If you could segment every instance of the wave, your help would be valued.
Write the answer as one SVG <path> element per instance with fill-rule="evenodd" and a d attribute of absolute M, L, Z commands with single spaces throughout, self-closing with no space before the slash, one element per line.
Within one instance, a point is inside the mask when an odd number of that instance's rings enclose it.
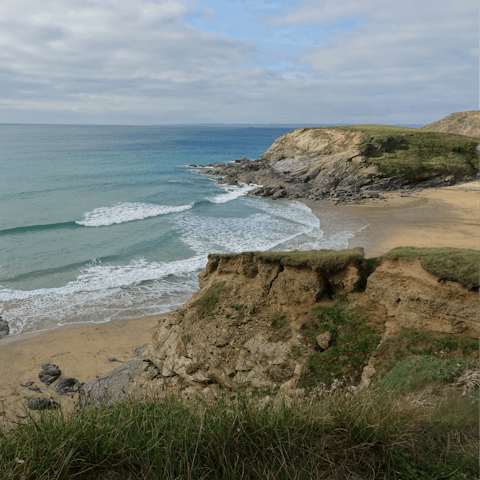
<path fill-rule="evenodd" d="M 25 233 L 37 231 L 41 231 L 53 229 L 70 228 L 80 228 L 82 226 L 73 221 L 71 222 L 66 222 L 51 224 L 44 224 L 27 226 L 17 227 L 1 230 L 0 231 L 0 236 L 17 234 L 20 233 Z"/>
<path fill-rule="evenodd" d="M 143 259 L 133 261 L 126 265 L 111 265 L 96 261 L 83 268 L 74 280 L 61 287 L 22 291 L 0 286 L 0 315 L 9 322 L 12 335 L 37 331 L 41 325 L 43 329 L 50 329 L 66 323 L 85 322 L 99 323 L 111 320 L 133 318 L 167 312 L 184 303 L 198 288 L 198 271 L 204 268 L 207 262 L 207 255 L 198 255 L 188 259 L 169 262 L 149 262 Z"/>
<path fill-rule="evenodd" d="M 29 280 L 33 278 L 38 278 L 45 277 L 48 275 L 53 275 L 61 273 L 69 272 L 73 270 L 77 270 L 88 266 L 92 264 L 92 260 L 85 261 L 69 264 L 59 267 L 54 268 L 44 269 L 35 270 L 9 278 L 5 278 L 0 281 L 4 284 L 8 284 L 14 282 Z M 102 262 L 104 263 L 116 261 L 118 260 L 118 256 L 104 256 L 93 261 L 96 262 Z"/>
<path fill-rule="evenodd" d="M 192 208 L 193 204 L 177 206 L 168 206 L 144 203 L 127 203 L 118 203 L 112 207 L 99 207 L 90 212 L 84 213 L 84 219 L 75 223 L 82 226 L 93 227 L 106 226 L 128 222 L 171 213 L 181 212 Z"/>
<path fill-rule="evenodd" d="M 212 203 L 220 204 L 228 202 L 236 199 L 240 197 L 245 195 L 250 191 L 258 187 L 258 185 L 247 185 L 243 184 L 239 187 L 235 186 L 221 186 L 221 188 L 227 191 L 227 193 L 219 195 L 212 197 L 205 198 Z"/>

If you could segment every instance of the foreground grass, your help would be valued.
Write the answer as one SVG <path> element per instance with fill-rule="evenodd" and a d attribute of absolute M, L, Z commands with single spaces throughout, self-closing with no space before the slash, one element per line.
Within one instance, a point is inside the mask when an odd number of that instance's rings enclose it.
<path fill-rule="evenodd" d="M 441 280 L 447 280 L 456 281 L 466 288 L 470 290 L 479 288 L 479 278 L 480 252 L 472 249 L 462 249 L 447 247 L 439 248 L 396 247 L 383 256 L 394 258 L 420 258 L 422 267 L 426 270 L 435 275 Z"/>
<path fill-rule="evenodd" d="M 377 165 L 380 170 L 388 174 L 400 173 L 410 175 L 432 172 L 460 177 L 466 175 L 475 175 L 479 170 L 478 155 L 475 150 L 478 139 L 458 134 L 453 134 L 438 132 L 432 132 L 410 128 L 379 125 L 354 125 L 352 126 L 324 127 L 314 127 L 321 136 L 323 130 L 327 129 L 357 132 L 363 132 L 363 140 L 361 146 L 369 163 Z"/>
<path fill-rule="evenodd" d="M 0 479 L 128 479 L 354 479 L 399 479 L 471 479 L 478 478 L 478 405 L 464 398 L 454 402 L 443 402 L 434 412 L 423 409 L 418 403 L 407 402 L 385 390 L 360 391 L 355 397 L 341 392 L 288 402 L 280 400 L 263 408 L 252 397 L 240 395 L 238 399 L 224 397 L 218 401 L 186 404 L 173 397 L 160 404 L 132 399 L 119 404 L 68 414 L 58 411 L 35 413 L 24 424 L 0 435 Z M 460 423 L 456 423 L 458 408 L 469 411 Z"/>

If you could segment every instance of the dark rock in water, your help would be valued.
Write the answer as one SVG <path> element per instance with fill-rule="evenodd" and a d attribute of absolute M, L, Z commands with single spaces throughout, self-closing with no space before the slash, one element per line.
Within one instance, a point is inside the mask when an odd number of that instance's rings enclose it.
<path fill-rule="evenodd" d="M 58 407 L 58 405 L 55 401 L 45 398 L 36 398 L 38 399 L 33 399 L 29 400 L 28 404 L 28 408 L 32 410 L 38 410 L 53 409 Z"/>
<path fill-rule="evenodd" d="M 110 363 L 115 362 L 119 362 L 124 363 L 119 360 L 113 357 L 111 358 L 108 359 L 108 360 Z"/>
<path fill-rule="evenodd" d="M 9 335 L 9 326 L 7 321 L 5 320 L 0 316 L 0 338 L 4 337 Z"/>
<path fill-rule="evenodd" d="M 45 364 L 43 365 L 42 366 L 42 370 L 39 374 L 39 378 L 41 382 L 46 384 L 48 386 L 54 382 L 61 374 L 61 372 L 58 366 L 53 364 Z"/>
<path fill-rule="evenodd" d="M 190 164 L 189 167 L 197 168 L 197 165 L 195 164 Z"/>
<path fill-rule="evenodd" d="M 97 406 L 102 403 L 112 404 L 118 402 L 127 398 L 131 384 L 131 379 L 139 376 L 145 369 L 146 365 L 141 355 L 148 345 L 146 344 L 135 350 L 134 355 L 122 365 L 110 372 L 102 376 L 91 381 L 87 384 L 83 386 L 80 392 L 80 406 L 84 407 L 92 405 Z"/>
<path fill-rule="evenodd" d="M 59 381 L 54 390 L 60 395 L 66 395 L 78 393 L 83 385 L 83 383 L 74 378 L 66 378 Z"/>

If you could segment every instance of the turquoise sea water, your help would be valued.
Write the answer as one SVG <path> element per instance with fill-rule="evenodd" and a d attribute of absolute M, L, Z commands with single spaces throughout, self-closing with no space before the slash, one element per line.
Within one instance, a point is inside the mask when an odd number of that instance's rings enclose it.
<path fill-rule="evenodd" d="M 344 249 L 355 232 L 343 231 L 329 234 L 321 229 L 321 222 L 300 202 L 274 201 L 244 195 L 254 186 L 229 187 L 220 185 L 187 165 L 232 161 L 238 158 L 256 159 L 279 137 L 294 128 L 202 127 L 164 127 L 17 125 L 0 125 L 0 315 L 9 322 L 12 334 L 50 329 L 67 323 L 100 322 L 163 313 L 179 306 L 198 288 L 197 275 L 206 266 L 208 252 L 237 252 L 251 250 L 282 250 L 324 248 Z"/>

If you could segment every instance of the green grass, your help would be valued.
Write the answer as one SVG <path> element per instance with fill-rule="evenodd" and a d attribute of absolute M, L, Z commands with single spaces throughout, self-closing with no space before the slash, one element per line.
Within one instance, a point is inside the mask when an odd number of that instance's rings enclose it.
<path fill-rule="evenodd" d="M 205 295 L 204 295 L 194 303 L 195 306 L 199 306 L 201 311 L 202 316 L 208 315 L 212 315 L 213 311 L 217 304 L 221 294 L 226 290 L 225 282 L 219 282 L 221 283 L 216 283 L 211 286 Z"/>
<path fill-rule="evenodd" d="M 286 317 L 278 313 L 277 313 L 273 315 L 270 321 L 273 328 L 278 329 L 279 329 L 285 326 L 286 324 Z"/>
<path fill-rule="evenodd" d="M 230 259 L 237 258 L 241 256 L 251 256 L 270 263 L 279 262 L 283 265 L 301 267 L 306 266 L 315 269 L 323 269 L 329 271 L 334 271 L 342 269 L 348 264 L 353 261 L 362 262 L 364 258 L 364 251 L 362 247 L 355 247 L 355 248 L 337 251 L 325 249 L 321 250 L 281 252 L 246 252 L 238 254 L 210 254 L 208 259 Z"/>
<path fill-rule="evenodd" d="M 475 250 L 467 249 L 449 248 L 451 247 L 437 248 L 396 247 L 383 256 L 394 258 L 420 258 L 422 267 L 439 278 L 439 281 L 448 280 L 457 282 L 469 290 L 478 289 L 479 285 L 480 252 Z"/>
<path fill-rule="evenodd" d="M 301 375 L 300 386 L 310 389 L 321 383 L 330 386 L 335 378 L 340 380 L 344 377 L 351 380 L 351 384 L 358 381 L 363 367 L 368 360 L 372 352 L 380 342 L 381 337 L 376 328 L 367 325 L 365 314 L 361 308 L 349 308 L 349 302 L 341 297 L 333 307 L 318 306 L 314 308 L 312 317 L 303 324 L 302 331 L 311 344 L 316 345 L 316 338 L 320 333 L 330 332 L 332 340 L 331 346 L 327 350 L 316 352 L 307 362 Z"/>
<path fill-rule="evenodd" d="M 226 479 L 300 480 L 361 478 L 365 480 L 379 478 L 388 480 L 418 478 L 437 480 L 441 478 L 476 479 L 480 473 L 478 465 L 478 416 L 473 413 L 467 422 L 455 424 L 457 403 L 442 404 L 434 412 L 424 412 L 419 406 L 405 401 L 387 390 L 368 390 L 347 397 L 344 392 L 286 403 L 281 400 L 262 409 L 257 398 L 244 395 L 234 398 L 226 395 L 216 401 L 185 403 L 173 396 L 161 403 L 131 399 L 115 405 L 102 406 L 68 414 L 57 411 L 36 413 L 8 432 L 0 430 L 0 478 L 12 480 L 80 480 Z"/>
<path fill-rule="evenodd" d="M 387 337 L 377 349 L 377 361 L 375 367 L 377 372 L 373 381 L 375 383 L 382 378 L 396 366 L 409 357 L 425 356 L 450 362 L 459 363 L 466 362 L 470 363 L 474 362 L 478 363 L 479 343 L 478 339 L 456 335 L 450 335 L 440 338 L 436 338 L 429 332 L 406 329 L 396 335 Z"/>
<path fill-rule="evenodd" d="M 436 383 L 448 383 L 459 377 L 468 366 L 472 367 L 473 364 L 457 359 L 443 359 L 425 355 L 407 357 L 399 363 L 383 377 L 381 384 L 386 386 L 395 391 L 401 392 L 417 390 L 429 384 Z"/>
<path fill-rule="evenodd" d="M 314 135 L 319 136 L 322 130 L 329 129 L 347 131 L 358 131 L 363 132 L 363 139 L 360 146 L 369 163 L 377 165 L 380 171 L 391 174 L 399 173 L 414 177 L 418 174 L 423 174 L 429 172 L 452 175 L 456 177 L 475 174 L 479 171 L 478 154 L 474 151 L 479 139 L 462 135 L 437 132 L 430 132 L 411 128 L 377 125 L 355 125 L 351 126 L 325 127 L 313 127 L 316 131 Z"/>

